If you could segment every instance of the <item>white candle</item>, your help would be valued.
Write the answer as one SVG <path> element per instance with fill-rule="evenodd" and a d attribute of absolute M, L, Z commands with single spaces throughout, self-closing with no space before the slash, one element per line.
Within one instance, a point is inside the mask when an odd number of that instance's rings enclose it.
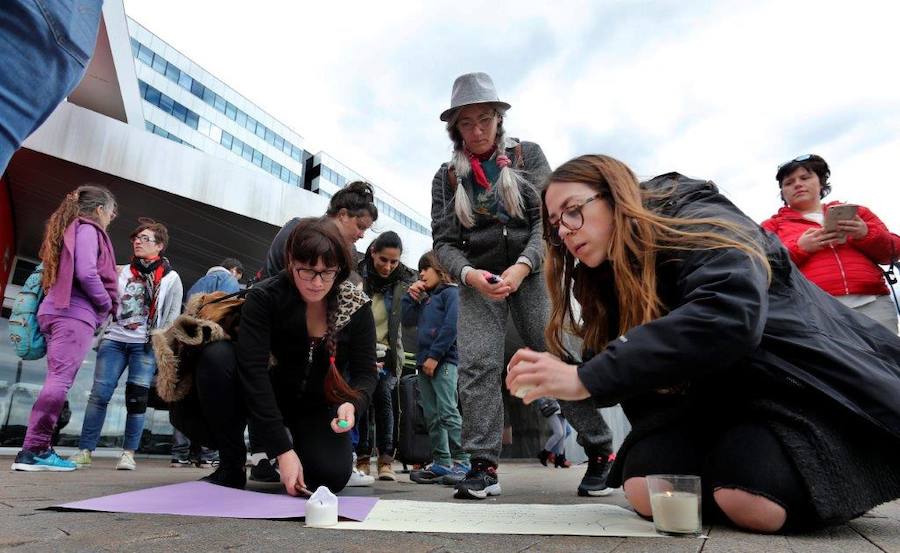
<path fill-rule="evenodd" d="M 653 520 L 657 530 L 665 532 L 680 533 L 698 533 L 700 529 L 699 508 L 699 498 L 696 494 L 687 492 L 666 492 L 652 494 L 650 498 Z"/>

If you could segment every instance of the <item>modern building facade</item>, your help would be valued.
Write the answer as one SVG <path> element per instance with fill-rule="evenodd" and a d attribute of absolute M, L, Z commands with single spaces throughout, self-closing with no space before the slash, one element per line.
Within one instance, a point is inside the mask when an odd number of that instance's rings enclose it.
<path fill-rule="evenodd" d="M 225 256 L 239 258 L 250 272 L 262 266 L 269 243 L 283 223 L 292 217 L 323 215 L 331 195 L 360 174 L 309 144 L 302 137 L 135 22 L 126 17 L 121 0 L 106 0 L 95 55 L 81 84 L 14 156 L 5 174 L 0 175 L 0 293 L 6 307 L 36 263 L 46 219 L 67 192 L 84 183 L 106 185 L 118 198 L 119 216 L 109 229 L 119 264 L 128 262 L 132 250 L 127 238 L 139 217 L 153 217 L 169 226 L 171 243 L 165 253 L 187 287 Z M 0 446 L 20 446 L 30 409 L 46 374 L 45 360 L 24 362 L 16 358 L 7 339 L 6 311 L 0 319 Z M 413 265 L 420 254 L 431 248 L 430 221 L 376 186 L 376 197 L 381 215 L 361 246 L 386 229 L 400 233 L 405 243 L 404 261 Z M 95 368 L 93 352 L 87 358 L 69 395 L 71 421 L 61 432 L 60 445 L 76 444 Z M 171 430 L 165 412 L 150 413 L 143 446 L 146 451 L 166 451 Z M 118 447 L 124 425 L 123 383 L 110 405 L 101 445 Z"/>

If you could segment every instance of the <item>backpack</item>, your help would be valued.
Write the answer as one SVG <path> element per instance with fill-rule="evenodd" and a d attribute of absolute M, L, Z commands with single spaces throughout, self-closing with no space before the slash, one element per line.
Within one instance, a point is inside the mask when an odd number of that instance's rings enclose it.
<path fill-rule="evenodd" d="M 44 297 L 44 291 L 41 285 L 43 269 L 42 262 L 35 269 L 25 282 L 22 288 L 16 297 L 9 320 L 9 336 L 18 356 L 24 360 L 36 360 L 45 356 L 47 351 L 46 339 L 40 331 L 37 316 L 38 309 Z"/>

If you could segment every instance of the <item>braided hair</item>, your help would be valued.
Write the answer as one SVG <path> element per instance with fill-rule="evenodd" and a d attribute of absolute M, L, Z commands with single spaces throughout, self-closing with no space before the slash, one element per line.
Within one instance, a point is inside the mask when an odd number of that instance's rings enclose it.
<path fill-rule="evenodd" d="M 327 401 L 336 404 L 352 401 L 359 397 L 359 392 L 351 387 L 342 376 L 336 366 L 337 346 L 337 330 L 336 326 L 339 308 L 339 294 L 341 285 L 349 276 L 353 265 L 350 252 L 339 232 L 335 220 L 327 217 L 302 218 L 292 231 L 287 241 L 285 252 L 286 267 L 290 268 L 291 262 L 300 262 L 314 266 L 320 261 L 328 267 L 339 267 L 333 284 L 326 297 L 327 328 L 324 337 L 329 359 L 329 365 L 324 384 L 324 393 Z"/>
<path fill-rule="evenodd" d="M 529 183 L 519 171 L 509 166 L 501 167 L 497 182 L 497 195 L 508 214 L 514 218 L 524 218 L 525 208 L 524 200 L 521 193 L 520 185 Z M 454 167 L 458 178 L 465 179 L 471 171 L 471 164 L 465 152 L 465 144 L 461 133 L 457 127 L 457 123 L 462 110 L 458 109 L 449 116 L 446 128 L 454 146 L 450 166 Z M 467 228 L 473 227 L 475 222 L 471 199 L 464 186 L 456 186 L 454 202 L 454 210 L 461 224 Z M 498 123 L 495 143 L 497 150 L 496 155 L 503 155 L 505 151 L 506 136 L 503 124 L 506 109 L 494 103 L 492 106 L 500 120 Z"/>

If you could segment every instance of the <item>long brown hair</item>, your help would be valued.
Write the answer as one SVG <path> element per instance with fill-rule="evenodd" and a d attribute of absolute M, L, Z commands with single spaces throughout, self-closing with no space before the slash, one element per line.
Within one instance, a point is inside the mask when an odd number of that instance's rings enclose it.
<path fill-rule="evenodd" d="M 42 275 L 42 287 L 47 291 L 55 282 L 57 277 L 60 254 L 63 243 L 63 238 L 66 228 L 79 216 L 99 223 L 96 214 L 97 207 L 103 207 L 115 212 L 116 201 L 112 193 L 104 187 L 93 185 L 82 185 L 66 195 L 62 202 L 50 217 L 46 225 L 45 234 L 39 252 L 44 267 Z"/>
<path fill-rule="evenodd" d="M 575 273 L 598 271 L 581 265 L 576 268 L 575 259 L 564 246 L 556 247 L 547 246 L 545 276 L 551 301 L 551 316 L 545 335 L 549 350 L 558 355 L 566 354 L 563 336 L 568 331 L 582 339 L 586 348 L 601 352 L 611 338 L 607 322 L 610 313 L 618 313 L 618 333 L 623 334 L 630 329 L 663 316 L 665 308 L 657 292 L 657 257 L 660 250 L 738 249 L 763 266 L 772 275 L 767 258 L 761 246 L 747 229 L 736 223 L 716 218 L 677 218 L 664 216 L 645 206 L 648 200 L 663 200 L 675 192 L 674 188 L 660 192 L 642 191 L 637 178 L 628 166 L 612 157 L 601 155 L 584 155 L 566 162 L 547 177 L 549 182 L 576 182 L 586 184 L 599 192 L 600 198 L 608 203 L 613 215 L 608 256 L 617 300 L 609 300 L 609 293 L 604 294 L 602 278 L 574 278 Z M 545 197 L 548 186 L 542 193 L 542 217 L 545 238 L 550 231 Z M 581 306 L 581 316 L 576 319 L 573 312 L 572 295 Z M 605 301 L 616 301 L 618 305 L 606 305 Z"/>
<path fill-rule="evenodd" d="M 352 401 L 359 397 L 359 392 L 351 387 L 344 379 L 338 370 L 335 361 L 337 352 L 336 335 L 336 324 L 339 306 L 339 292 L 340 286 L 350 275 L 353 262 L 350 252 L 333 219 L 326 217 L 302 218 L 288 237 L 285 250 L 286 269 L 291 275 L 293 262 L 299 262 L 314 266 L 320 259 L 327 267 L 338 267 L 338 273 L 329 292 L 326 296 L 327 328 L 324 337 L 329 357 L 329 365 L 324 384 L 324 391 L 327 402 L 336 404 Z"/>
<path fill-rule="evenodd" d="M 440 262 L 434 250 L 430 250 L 421 256 L 418 265 L 418 269 L 420 272 L 429 268 L 433 269 L 438 275 L 441 282 L 448 285 L 456 283 L 453 278 Z"/>

